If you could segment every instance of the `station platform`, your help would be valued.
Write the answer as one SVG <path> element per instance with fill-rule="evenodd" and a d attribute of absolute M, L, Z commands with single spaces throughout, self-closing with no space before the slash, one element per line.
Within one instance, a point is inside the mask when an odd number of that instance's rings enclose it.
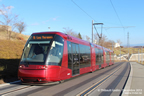
<path fill-rule="evenodd" d="M 140 64 L 136 62 L 130 62 L 131 68 L 130 74 L 127 82 L 122 94 L 122 96 L 144 96 L 144 65 Z"/>

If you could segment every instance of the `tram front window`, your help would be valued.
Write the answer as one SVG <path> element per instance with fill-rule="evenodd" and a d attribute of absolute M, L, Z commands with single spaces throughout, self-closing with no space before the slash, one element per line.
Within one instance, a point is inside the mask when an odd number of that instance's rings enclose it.
<path fill-rule="evenodd" d="M 63 38 L 57 35 L 56 35 L 51 46 L 47 61 L 47 64 L 50 65 L 57 65 L 61 66 L 61 63 L 63 55 L 64 39 Z"/>
<path fill-rule="evenodd" d="M 25 62 L 44 62 L 46 60 L 46 56 L 49 48 L 50 47 L 50 43 L 49 45 L 50 41 L 30 41 L 25 48 L 23 53 L 22 60 L 20 61 Z"/>
<path fill-rule="evenodd" d="M 51 65 L 56 65 L 60 66 L 61 64 L 62 59 L 63 55 L 64 41 L 64 40 L 61 36 L 57 35 L 53 35 L 53 37 L 46 37 L 49 39 L 44 40 L 46 39 L 40 39 L 39 41 L 39 38 L 44 38 L 43 35 L 39 35 L 41 36 L 31 36 L 34 37 L 30 39 L 26 45 L 24 49 L 23 56 L 22 54 L 21 64 L 26 63 L 37 64 L 44 65 L 42 64 Z M 54 36 L 54 40 L 53 38 Z"/>

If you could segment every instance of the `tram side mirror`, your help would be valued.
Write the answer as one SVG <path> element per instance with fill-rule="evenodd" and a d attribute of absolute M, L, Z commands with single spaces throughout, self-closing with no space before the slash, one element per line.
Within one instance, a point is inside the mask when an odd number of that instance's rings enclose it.
<path fill-rule="evenodd" d="M 53 47 L 55 47 L 55 41 L 53 41 L 52 46 Z"/>

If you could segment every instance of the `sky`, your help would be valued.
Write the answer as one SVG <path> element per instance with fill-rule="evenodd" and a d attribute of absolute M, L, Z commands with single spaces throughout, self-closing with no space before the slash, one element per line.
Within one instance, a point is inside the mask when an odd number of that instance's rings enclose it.
<path fill-rule="evenodd" d="M 71 29 L 75 32 L 79 33 L 80 32 L 83 37 L 88 36 L 91 38 L 92 30 L 92 20 L 94 20 L 94 23 L 104 23 L 102 33 L 107 36 L 108 40 L 112 40 L 116 42 L 121 39 L 122 45 L 127 45 L 127 41 L 128 33 L 129 31 L 129 44 L 132 45 L 137 45 L 144 46 L 144 0 L 0 0 L 0 6 L 2 6 L 2 4 L 6 6 L 11 6 L 11 10 L 13 14 L 17 14 L 19 19 L 27 24 L 25 32 L 22 33 L 26 35 L 31 35 L 32 33 L 37 32 L 55 31 L 64 32 L 63 28 L 67 28 Z M 99 25 L 95 25 L 98 31 L 98 33 L 101 33 L 101 26 Z M 0 20 L 2 20 L 1 15 L 0 13 Z M 94 34 L 96 34 L 96 32 L 94 29 Z"/>

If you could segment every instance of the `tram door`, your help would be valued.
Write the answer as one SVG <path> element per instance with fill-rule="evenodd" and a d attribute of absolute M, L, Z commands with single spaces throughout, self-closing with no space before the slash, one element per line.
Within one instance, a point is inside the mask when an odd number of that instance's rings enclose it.
<path fill-rule="evenodd" d="M 72 75 L 78 75 L 79 73 L 80 65 L 80 61 L 79 56 L 80 58 L 79 53 L 79 45 L 77 44 L 72 43 L 72 59 L 73 57 L 72 64 Z"/>

